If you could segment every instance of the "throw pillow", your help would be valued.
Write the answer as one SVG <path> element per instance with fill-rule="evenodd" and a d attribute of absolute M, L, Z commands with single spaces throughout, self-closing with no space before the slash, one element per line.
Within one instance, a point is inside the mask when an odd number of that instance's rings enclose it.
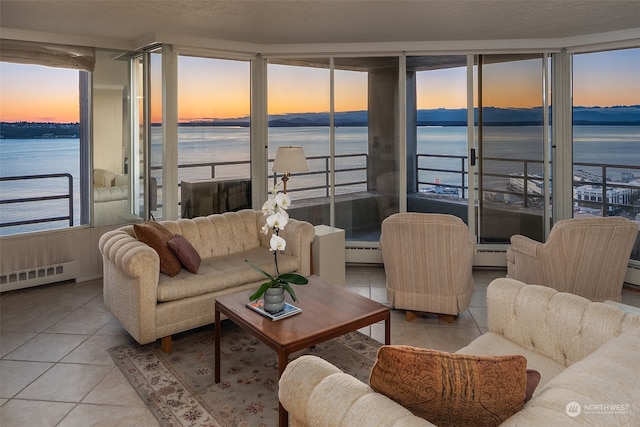
<path fill-rule="evenodd" d="M 153 248 L 158 254 L 160 258 L 160 271 L 170 276 L 175 276 L 182 268 L 180 261 L 169 248 L 168 243 L 173 237 L 172 233 L 160 224 L 155 221 L 148 221 L 142 224 L 134 224 L 134 232 L 137 239 Z"/>
<path fill-rule="evenodd" d="M 524 403 L 527 377 L 526 372 L 526 358 L 520 355 L 498 356 L 480 356 L 449 353 L 406 346 L 382 346 L 378 352 L 377 359 L 370 374 L 370 385 L 376 391 L 385 395 L 411 411 L 415 415 L 425 419 L 438 426 L 496 426 L 521 409 Z"/>
<path fill-rule="evenodd" d="M 541 375 L 538 371 L 530 369 L 526 369 L 527 379 L 526 394 L 524 402 L 528 402 L 533 396 L 533 394 L 541 379 Z"/>
<path fill-rule="evenodd" d="M 183 236 L 177 233 L 168 243 L 169 248 L 176 256 L 184 267 L 190 272 L 196 274 L 201 263 L 201 257 L 189 241 Z"/>

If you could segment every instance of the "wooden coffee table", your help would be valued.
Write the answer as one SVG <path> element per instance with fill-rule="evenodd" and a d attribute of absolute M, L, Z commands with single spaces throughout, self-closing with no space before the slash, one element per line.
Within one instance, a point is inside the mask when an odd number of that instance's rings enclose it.
<path fill-rule="evenodd" d="M 277 352 L 279 364 L 279 378 L 288 364 L 290 354 L 381 321 L 385 321 L 385 344 L 390 344 L 390 311 L 388 307 L 340 287 L 328 284 L 316 276 L 310 276 L 308 285 L 294 287 L 298 300 L 296 304 L 303 312 L 281 320 L 273 321 L 251 310 L 245 306 L 252 291 L 241 292 L 217 298 L 215 305 L 215 382 L 220 383 L 220 339 L 221 335 L 220 318 L 221 313 L 268 346 Z M 288 426 L 288 414 L 280 403 L 279 410 L 279 426 Z"/>

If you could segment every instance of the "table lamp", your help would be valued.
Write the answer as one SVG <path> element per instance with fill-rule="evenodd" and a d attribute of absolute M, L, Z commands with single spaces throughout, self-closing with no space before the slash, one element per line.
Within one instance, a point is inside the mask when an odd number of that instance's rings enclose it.
<path fill-rule="evenodd" d="M 310 170 L 302 147 L 296 146 L 282 146 L 277 149 L 272 169 L 273 173 L 281 173 L 284 187 L 283 193 L 287 193 L 287 182 L 291 174 L 297 172 L 305 172 Z"/>

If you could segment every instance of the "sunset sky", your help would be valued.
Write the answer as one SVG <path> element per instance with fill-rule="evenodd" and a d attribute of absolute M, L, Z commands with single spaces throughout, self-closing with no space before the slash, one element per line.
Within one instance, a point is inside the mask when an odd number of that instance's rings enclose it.
<path fill-rule="evenodd" d="M 0 63 L 0 121 L 78 122 L 78 71 Z M 179 57 L 179 120 L 239 117 L 249 115 L 249 91 L 250 71 L 248 62 Z M 573 61 L 574 106 L 640 105 L 640 49 L 576 55 Z M 326 69 L 291 67 L 270 64 L 268 70 L 268 94 L 270 115 L 296 112 L 320 112 L 329 110 L 329 73 Z M 504 65 L 488 66 L 485 72 L 485 105 L 526 108 L 541 105 L 540 96 L 538 62 L 522 61 Z M 419 73 L 417 80 L 418 94 L 418 108 L 464 108 L 466 104 L 466 72 L 464 68 Z M 365 73 L 342 71 L 335 71 L 335 95 L 336 111 L 366 110 L 367 106 L 367 79 Z M 159 111 L 159 105 L 155 105 L 153 111 Z"/>

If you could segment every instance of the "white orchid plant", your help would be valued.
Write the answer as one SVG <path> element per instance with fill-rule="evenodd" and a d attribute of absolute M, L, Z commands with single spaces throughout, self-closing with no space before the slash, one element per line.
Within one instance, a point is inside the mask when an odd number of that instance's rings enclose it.
<path fill-rule="evenodd" d="M 278 186 L 274 186 L 270 190 L 268 198 L 262 207 L 263 214 L 267 216 L 265 224 L 261 230 L 267 236 L 271 230 L 272 234 L 270 241 L 270 251 L 274 252 L 275 272 L 275 276 L 271 275 L 250 261 L 246 260 L 252 267 L 266 276 L 269 280 L 261 285 L 256 292 L 249 297 L 251 301 L 260 299 L 269 288 L 284 288 L 296 303 L 297 298 L 291 285 L 304 285 L 308 283 L 308 279 L 301 275 L 293 273 L 286 273 L 280 274 L 278 266 L 278 251 L 284 251 L 286 247 L 286 240 L 279 235 L 279 231 L 285 228 L 289 220 L 289 216 L 287 210 L 291 204 L 291 198 L 285 193 L 279 193 Z"/>

